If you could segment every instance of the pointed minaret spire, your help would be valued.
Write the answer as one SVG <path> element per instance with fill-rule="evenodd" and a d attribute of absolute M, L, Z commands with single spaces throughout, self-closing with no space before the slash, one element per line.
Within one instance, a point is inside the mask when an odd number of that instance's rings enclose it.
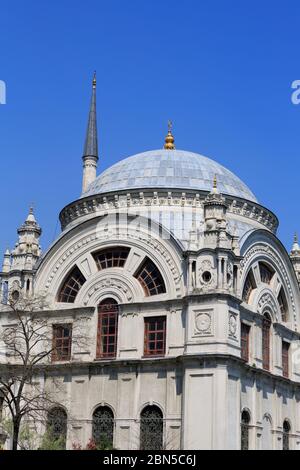
<path fill-rule="evenodd" d="M 88 124 L 85 143 L 84 147 L 83 158 L 83 176 L 82 193 L 86 192 L 90 184 L 95 180 L 97 175 L 98 153 L 98 145 L 97 126 L 96 103 L 96 73 L 95 71 L 92 83 L 92 95 L 89 116 Z"/>

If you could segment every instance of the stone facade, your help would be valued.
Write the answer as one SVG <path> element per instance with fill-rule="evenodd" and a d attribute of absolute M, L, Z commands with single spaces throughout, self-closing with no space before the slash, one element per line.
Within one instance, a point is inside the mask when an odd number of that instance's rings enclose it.
<path fill-rule="evenodd" d="M 113 416 L 112 433 L 113 447 L 120 449 L 140 449 L 143 430 L 143 409 L 157 409 L 161 416 L 162 447 L 169 449 L 239 449 L 243 446 L 252 449 L 281 449 L 287 442 L 290 449 L 300 449 L 300 360 L 298 347 L 300 338 L 300 295 L 299 291 L 300 249 L 296 239 L 290 257 L 276 236 L 277 217 L 256 202 L 234 196 L 220 194 L 216 180 L 210 192 L 203 189 L 165 189 L 147 186 L 130 191 L 116 190 L 99 195 L 90 194 L 67 206 L 61 213 L 62 234 L 42 257 L 39 245 L 40 230 L 31 211 L 27 221 L 19 230 L 20 240 L 12 253 L 6 251 L 1 276 L 2 302 L 0 324 L 4 328 L 11 322 L 8 304 L 9 295 L 17 292 L 28 297 L 42 294 L 47 300 L 47 309 L 39 313 L 48 319 L 50 337 L 53 325 L 72 325 L 74 339 L 78 330 L 89 340 L 80 347 L 74 340 L 68 360 L 53 361 L 52 366 L 61 381 L 60 402 L 67 415 L 67 449 L 75 443 L 86 444 L 92 436 L 96 409 L 109 409 Z M 107 298 L 119 305 L 114 355 L 105 357 L 99 353 L 101 345 L 98 308 Z M 164 317 L 164 353 L 150 354 L 146 346 L 146 323 Z M 73 298 L 63 296 L 62 290 L 75 266 L 84 280 Z M 150 285 L 140 273 L 145 263 L 156 268 Z M 114 249 L 125 253 L 126 261 L 107 262 Z M 267 352 L 264 320 L 267 316 L 270 321 Z M 105 268 L 97 256 L 104 253 Z M 5 367 L 6 355 L 1 354 L 1 364 Z M 95 164 L 98 160 L 97 154 L 92 154 Z M 88 142 L 88 148 L 97 148 Z M 283 357 L 283 348 L 289 352 Z M 44 386 L 48 387 L 46 375 Z"/>

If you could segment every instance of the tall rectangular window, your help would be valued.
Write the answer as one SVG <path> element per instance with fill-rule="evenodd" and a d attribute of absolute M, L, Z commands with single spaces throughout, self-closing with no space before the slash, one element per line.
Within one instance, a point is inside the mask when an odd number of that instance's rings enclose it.
<path fill-rule="evenodd" d="M 52 361 L 69 361 L 71 358 L 72 334 L 72 324 L 65 324 L 61 325 L 53 325 L 53 344 Z"/>
<path fill-rule="evenodd" d="M 166 319 L 165 315 L 160 317 L 151 317 L 145 318 L 144 348 L 144 356 L 158 356 L 165 355 L 166 345 Z"/>
<path fill-rule="evenodd" d="M 289 378 L 289 343 L 282 341 L 282 363 L 283 377 Z"/>
<path fill-rule="evenodd" d="M 270 371 L 270 338 L 271 320 L 268 314 L 265 314 L 263 319 L 262 330 L 262 356 L 263 369 Z"/>
<path fill-rule="evenodd" d="M 97 358 L 115 358 L 117 354 L 117 346 L 118 324 L 118 314 L 119 310 L 118 305 L 113 299 L 107 299 L 101 303 L 98 308 L 98 320 L 97 343 Z"/>
<path fill-rule="evenodd" d="M 241 323 L 241 357 L 244 361 L 248 362 L 249 360 L 249 349 L 250 331 L 250 326 L 246 325 L 245 323 Z"/>

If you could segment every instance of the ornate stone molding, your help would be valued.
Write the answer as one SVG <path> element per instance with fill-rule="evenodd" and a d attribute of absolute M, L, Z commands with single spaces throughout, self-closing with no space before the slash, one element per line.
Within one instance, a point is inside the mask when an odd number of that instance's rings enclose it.
<path fill-rule="evenodd" d="M 159 254 L 164 260 L 169 268 L 173 278 L 176 293 L 179 297 L 181 290 L 181 276 L 174 262 L 171 254 L 159 240 L 146 235 L 138 229 L 129 231 L 128 227 L 124 233 L 122 233 L 122 228 L 116 227 L 112 229 L 106 230 L 104 227 L 101 231 L 96 229 L 95 233 L 87 235 L 73 243 L 58 260 L 47 279 L 45 286 L 46 292 L 49 290 L 57 273 L 67 262 L 70 257 L 76 252 L 78 252 L 84 248 L 88 247 L 97 241 L 101 242 L 105 242 L 113 240 L 136 241 L 141 242 Z"/>
<path fill-rule="evenodd" d="M 194 336 L 211 336 L 213 333 L 213 326 L 212 311 L 210 310 L 203 310 L 199 311 L 195 311 L 194 314 L 194 319 L 195 325 L 194 332 Z"/>
<path fill-rule="evenodd" d="M 263 314 L 266 308 L 268 308 L 278 323 L 279 319 L 279 312 L 277 303 L 273 296 L 270 292 L 263 292 L 258 301 L 257 306 L 257 312 Z"/>
<path fill-rule="evenodd" d="M 241 275 L 247 270 L 248 266 L 252 263 L 254 258 L 258 257 L 260 255 L 265 255 L 271 259 L 283 278 L 288 291 L 291 305 L 292 306 L 294 321 L 297 322 L 295 301 L 291 284 L 289 276 L 284 264 L 280 257 L 277 253 L 271 246 L 259 243 L 250 248 L 245 254 L 240 264 L 240 271 Z"/>
<path fill-rule="evenodd" d="M 63 231 L 76 220 L 91 214 L 119 209 L 158 206 L 190 207 L 195 208 L 203 207 L 203 203 L 208 193 L 204 191 L 189 191 L 188 193 L 177 191 L 152 191 L 147 189 L 147 192 L 136 192 L 134 191 L 126 193 L 121 191 L 117 194 L 96 195 L 76 201 L 63 209 L 60 214 L 60 220 Z M 278 227 L 278 220 L 272 212 L 253 202 L 226 196 L 225 199 L 228 206 L 227 212 L 245 217 L 256 221 L 275 233 Z"/>
<path fill-rule="evenodd" d="M 200 264 L 198 272 L 199 272 L 199 283 L 201 287 L 204 291 L 208 291 L 216 288 L 217 286 L 217 282 L 216 273 L 215 269 L 211 260 L 207 259 L 201 261 Z M 210 278 L 204 278 L 204 273 L 208 273 L 210 274 Z"/>
<path fill-rule="evenodd" d="M 237 325 L 238 323 L 237 318 L 237 314 L 232 312 L 229 312 L 228 329 L 229 327 L 229 337 L 236 339 L 237 337 Z"/>
<path fill-rule="evenodd" d="M 111 289 L 115 289 L 121 293 L 122 297 L 125 296 L 127 302 L 132 302 L 133 298 L 134 298 L 134 294 L 127 284 L 123 280 L 113 277 L 103 279 L 98 282 L 94 283 L 88 290 L 85 294 L 83 298 L 83 302 L 84 306 L 89 305 L 90 299 L 94 296 L 99 292 L 103 291 L 104 292 Z"/>

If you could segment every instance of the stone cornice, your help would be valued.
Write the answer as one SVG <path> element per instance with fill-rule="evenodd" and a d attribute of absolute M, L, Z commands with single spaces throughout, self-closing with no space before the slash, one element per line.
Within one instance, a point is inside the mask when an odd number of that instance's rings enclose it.
<path fill-rule="evenodd" d="M 300 383 L 282 376 L 253 366 L 243 361 L 240 357 L 229 354 L 208 353 L 204 354 L 188 354 L 179 356 L 154 358 L 120 359 L 109 360 L 109 359 L 89 361 L 90 362 L 76 362 L 54 363 L 36 366 L 36 373 L 44 373 L 49 376 L 53 373 L 60 373 L 64 374 L 69 373 L 82 375 L 84 369 L 90 376 L 106 369 L 116 369 L 121 372 L 121 367 L 134 370 L 149 366 L 156 367 L 175 367 L 187 365 L 188 367 L 195 366 L 204 370 L 209 367 L 236 367 L 237 371 L 252 375 L 257 379 L 271 381 L 273 386 L 286 386 L 293 387 L 294 392 L 300 392 Z M 2 363 L 0 366 L 0 371 L 3 371 L 7 365 Z M 17 364 L 13 368 L 18 369 Z"/>
<path fill-rule="evenodd" d="M 80 219 L 90 215 L 116 210 L 121 210 L 145 207 L 178 207 L 203 208 L 204 201 L 208 194 L 206 191 L 194 191 L 190 190 L 186 192 L 178 190 L 158 189 L 157 191 L 148 189 L 137 191 L 122 191 L 91 196 L 74 201 L 65 207 L 61 212 L 59 216 L 63 231 L 72 223 L 78 219 L 78 223 L 80 223 Z M 228 206 L 227 210 L 229 214 L 236 214 L 259 223 L 275 234 L 278 227 L 278 219 L 272 212 L 257 203 L 226 195 L 225 199 Z"/>

